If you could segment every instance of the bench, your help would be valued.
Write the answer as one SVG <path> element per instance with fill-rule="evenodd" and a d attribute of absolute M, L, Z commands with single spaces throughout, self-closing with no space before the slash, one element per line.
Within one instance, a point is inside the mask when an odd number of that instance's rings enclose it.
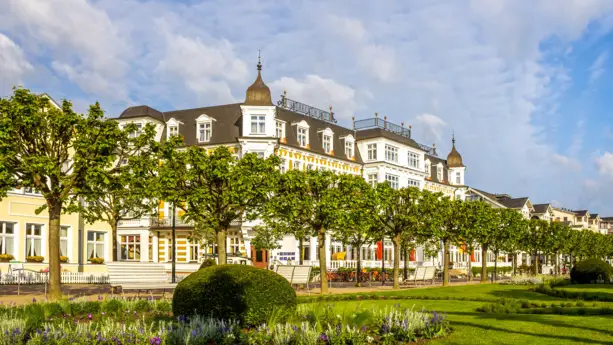
<path fill-rule="evenodd" d="M 308 293 L 310 294 L 309 282 L 310 280 L 311 266 L 300 266 L 278 265 L 276 269 L 276 273 L 284 277 L 292 286 L 296 285 L 297 286 L 302 284 L 306 285 Z"/>
<path fill-rule="evenodd" d="M 433 285 L 435 277 L 436 269 L 434 266 L 429 266 L 427 267 L 417 267 L 415 270 L 414 275 L 409 277 L 408 279 L 404 281 L 405 285 L 412 282 L 415 286 L 418 281 L 426 282 L 430 280 Z"/>
<path fill-rule="evenodd" d="M 112 295 L 116 289 L 120 289 L 122 294 L 128 290 L 137 290 L 139 297 L 141 291 L 147 292 L 153 297 L 152 290 L 163 290 L 163 298 L 167 290 L 173 290 L 176 286 L 176 284 L 169 283 L 167 274 L 164 266 L 146 263 L 119 263 L 115 262 L 106 264 L 108 272 Z"/>

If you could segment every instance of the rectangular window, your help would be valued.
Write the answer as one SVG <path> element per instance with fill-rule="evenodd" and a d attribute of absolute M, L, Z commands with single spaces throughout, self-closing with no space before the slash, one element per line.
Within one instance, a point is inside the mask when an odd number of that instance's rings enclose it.
<path fill-rule="evenodd" d="M 331 136 L 325 135 L 323 135 L 323 146 L 324 150 L 326 153 L 330 153 L 332 149 L 331 140 L 332 142 Z"/>
<path fill-rule="evenodd" d="M 135 123 L 136 127 L 136 131 L 129 134 L 130 137 L 133 138 L 140 136 L 140 135 L 142 131 L 142 123 Z"/>
<path fill-rule="evenodd" d="M 265 134 L 265 116 L 263 115 L 252 115 L 251 118 L 251 134 Z"/>
<path fill-rule="evenodd" d="M 128 261 L 140 261 L 140 246 L 141 242 L 140 239 L 140 235 L 129 235 L 125 236 L 120 236 L 120 259 Z"/>
<path fill-rule="evenodd" d="M 390 145 L 385 145 L 385 160 L 387 161 L 394 162 L 398 162 L 398 148 Z"/>
<path fill-rule="evenodd" d="M 460 172 L 457 172 L 455 173 L 456 177 L 456 184 L 460 185 L 459 184 L 461 183 Z"/>
<path fill-rule="evenodd" d="M 311 259 L 310 246 L 308 245 L 304 245 L 303 248 L 303 260 L 306 261 L 310 261 Z"/>
<path fill-rule="evenodd" d="M 104 258 L 104 254 L 105 250 L 104 242 L 105 232 L 89 231 L 87 233 L 87 256 L 89 259 L 94 258 Z"/>
<path fill-rule="evenodd" d="M 230 254 L 239 254 L 240 244 L 240 239 L 237 237 L 232 237 L 228 240 L 230 240 L 229 251 Z"/>
<path fill-rule="evenodd" d="M 281 173 L 285 173 L 286 171 L 286 161 L 285 159 L 281 159 L 280 167 L 279 170 Z"/>
<path fill-rule="evenodd" d="M 212 128 L 211 123 L 200 123 L 199 126 L 199 142 L 206 142 L 210 141 L 212 132 Z"/>
<path fill-rule="evenodd" d="M 374 174 L 368 174 L 368 182 L 371 186 L 375 187 L 378 181 L 378 177 L 376 173 L 372 173 Z"/>
<path fill-rule="evenodd" d="M 431 176 L 430 165 L 426 163 L 425 166 L 425 173 L 427 178 L 429 178 Z"/>
<path fill-rule="evenodd" d="M 265 152 L 263 151 L 254 151 L 253 153 L 257 154 L 258 157 L 264 159 L 265 157 Z"/>
<path fill-rule="evenodd" d="M 190 240 L 189 243 L 189 261 L 192 262 L 198 262 L 200 254 L 200 247 L 199 243 L 195 242 L 194 240 Z"/>
<path fill-rule="evenodd" d="M 376 160 L 377 158 L 377 144 L 370 144 L 367 146 L 368 156 L 368 160 Z"/>
<path fill-rule="evenodd" d="M 42 256 L 42 225 L 38 224 L 26 224 L 26 256 Z"/>
<path fill-rule="evenodd" d="M 301 166 L 301 162 L 299 161 L 295 161 L 294 164 L 294 169 L 296 170 L 300 170 Z"/>
<path fill-rule="evenodd" d="M 443 180 L 443 169 L 441 167 L 437 167 L 437 178 L 439 182 L 442 182 Z"/>
<path fill-rule="evenodd" d="M 409 152 L 408 155 L 408 165 L 413 168 L 418 168 L 419 166 L 419 155 L 415 153 L 411 152 Z"/>
<path fill-rule="evenodd" d="M 60 229 L 60 256 L 67 256 L 68 258 L 68 237 L 69 227 L 63 225 Z"/>
<path fill-rule="evenodd" d="M 284 132 L 284 123 L 277 121 L 276 124 L 276 137 L 279 138 L 283 138 L 285 137 Z"/>
<path fill-rule="evenodd" d="M 387 174 L 385 176 L 386 181 L 390 183 L 390 186 L 394 189 L 399 189 L 399 176 L 395 175 Z"/>
<path fill-rule="evenodd" d="M 307 139 L 308 131 L 306 128 L 298 128 L 297 132 L 297 136 L 298 142 L 301 147 L 306 147 L 307 143 Z"/>
<path fill-rule="evenodd" d="M 178 135 L 178 126 L 170 126 L 169 129 L 169 136 L 171 137 L 177 135 Z"/>
<path fill-rule="evenodd" d="M 354 146 L 353 142 L 349 141 L 345 141 L 345 154 L 348 158 L 352 158 L 354 156 L 353 151 L 353 146 Z"/>
<path fill-rule="evenodd" d="M 420 185 L 419 181 L 418 180 L 408 179 L 408 186 L 413 187 L 419 187 Z"/>
<path fill-rule="evenodd" d="M 9 254 L 14 255 L 14 229 L 15 223 L 0 222 L 0 254 Z"/>

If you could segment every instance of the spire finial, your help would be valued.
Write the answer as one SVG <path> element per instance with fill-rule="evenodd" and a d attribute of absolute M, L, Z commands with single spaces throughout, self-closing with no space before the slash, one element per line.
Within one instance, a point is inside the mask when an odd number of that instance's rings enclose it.
<path fill-rule="evenodd" d="M 452 134 L 452 146 L 455 146 L 455 132 L 453 129 Z"/>
<path fill-rule="evenodd" d="M 259 49 L 258 50 L 258 59 L 257 70 L 260 71 L 261 71 L 262 67 L 261 60 L 261 53 Z"/>

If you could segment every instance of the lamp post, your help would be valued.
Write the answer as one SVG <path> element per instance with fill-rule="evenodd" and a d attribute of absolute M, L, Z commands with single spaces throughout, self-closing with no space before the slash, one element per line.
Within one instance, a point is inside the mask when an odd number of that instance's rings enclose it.
<path fill-rule="evenodd" d="M 175 259 L 176 253 L 176 219 L 175 215 L 176 211 L 175 203 L 173 203 L 172 212 L 172 263 L 171 261 L 172 269 L 172 276 L 171 281 L 172 283 L 176 283 L 176 257 Z"/>
<path fill-rule="evenodd" d="M 386 285 L 385 284 L 386 275 L 385 272 L 385 237 L 383 237 L 381 242 L 382 246 L 381 245 L 382 251 L 381 250 L 382 269 L 382 286 Z"/>

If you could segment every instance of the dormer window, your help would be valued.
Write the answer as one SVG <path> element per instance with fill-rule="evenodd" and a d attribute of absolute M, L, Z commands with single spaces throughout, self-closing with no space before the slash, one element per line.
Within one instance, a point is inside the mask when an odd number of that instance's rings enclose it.
<path fill-rule="evenodd" d="M 455 173 L 456 177 L 456 184 L 459 185 L 461 184 L 461 177 L 460 172 L 457 172 Z"/>
<path fill-rule="evenodd" d="M 251 118 L 251 134 L 265 134 L 265 123 L 266 125 L 265 116 L 263 115 L 252 115 Z"/>
<path fill-rule="evenodd" d="M 209 142 L 212 134 L 212 126 L 210 122 L 206 123 L 202 123 L 198 124 L 198 141 L 201 142 Z"/>
<path fill-rule="evenodd" d="M 352 158 L 354 156 L 353 151 L 354 142 L 347 140 L 345 142 L 345 154 L 348 158 Z"/>
<path fill-rule="evenodd" d="M 427 162 L 425 162 L 425 173 L 427 178 L 429 178 L 431 175 L 430 164 Z"/>
<path fill-rule="evenodd" d="M 285 123 L 284 123 L 280 121 L 276 121 L 276 137 L 280 139 L 282 139 L 286 137 L 285 134 Z"/>
<path fill-rule="evenodd" d="M 169 126 L 169 137 L 175 136 L 178 135 L 178 126 L 174 125 L 176 126 Z"/>
<path fill-rule="evenodd" d="M 299 127 L 297 132 L 297 136 L 298 142 L 301 147 L 306 147 L 307 145 L 307 143 L 308 129 Z"/>
<path fill-rule="evenodd" d="M 444 181 L 443 180 L 443 168 L 440 166 L 438 166 L 437 169 L 437 180 L 440 182 Z"/>
<path fill-rule="evenodd" d="M 323 135 L 323 147 L 325 152 L 329 154 L 332 150 L 332 137 L 329 135 Z"/>

